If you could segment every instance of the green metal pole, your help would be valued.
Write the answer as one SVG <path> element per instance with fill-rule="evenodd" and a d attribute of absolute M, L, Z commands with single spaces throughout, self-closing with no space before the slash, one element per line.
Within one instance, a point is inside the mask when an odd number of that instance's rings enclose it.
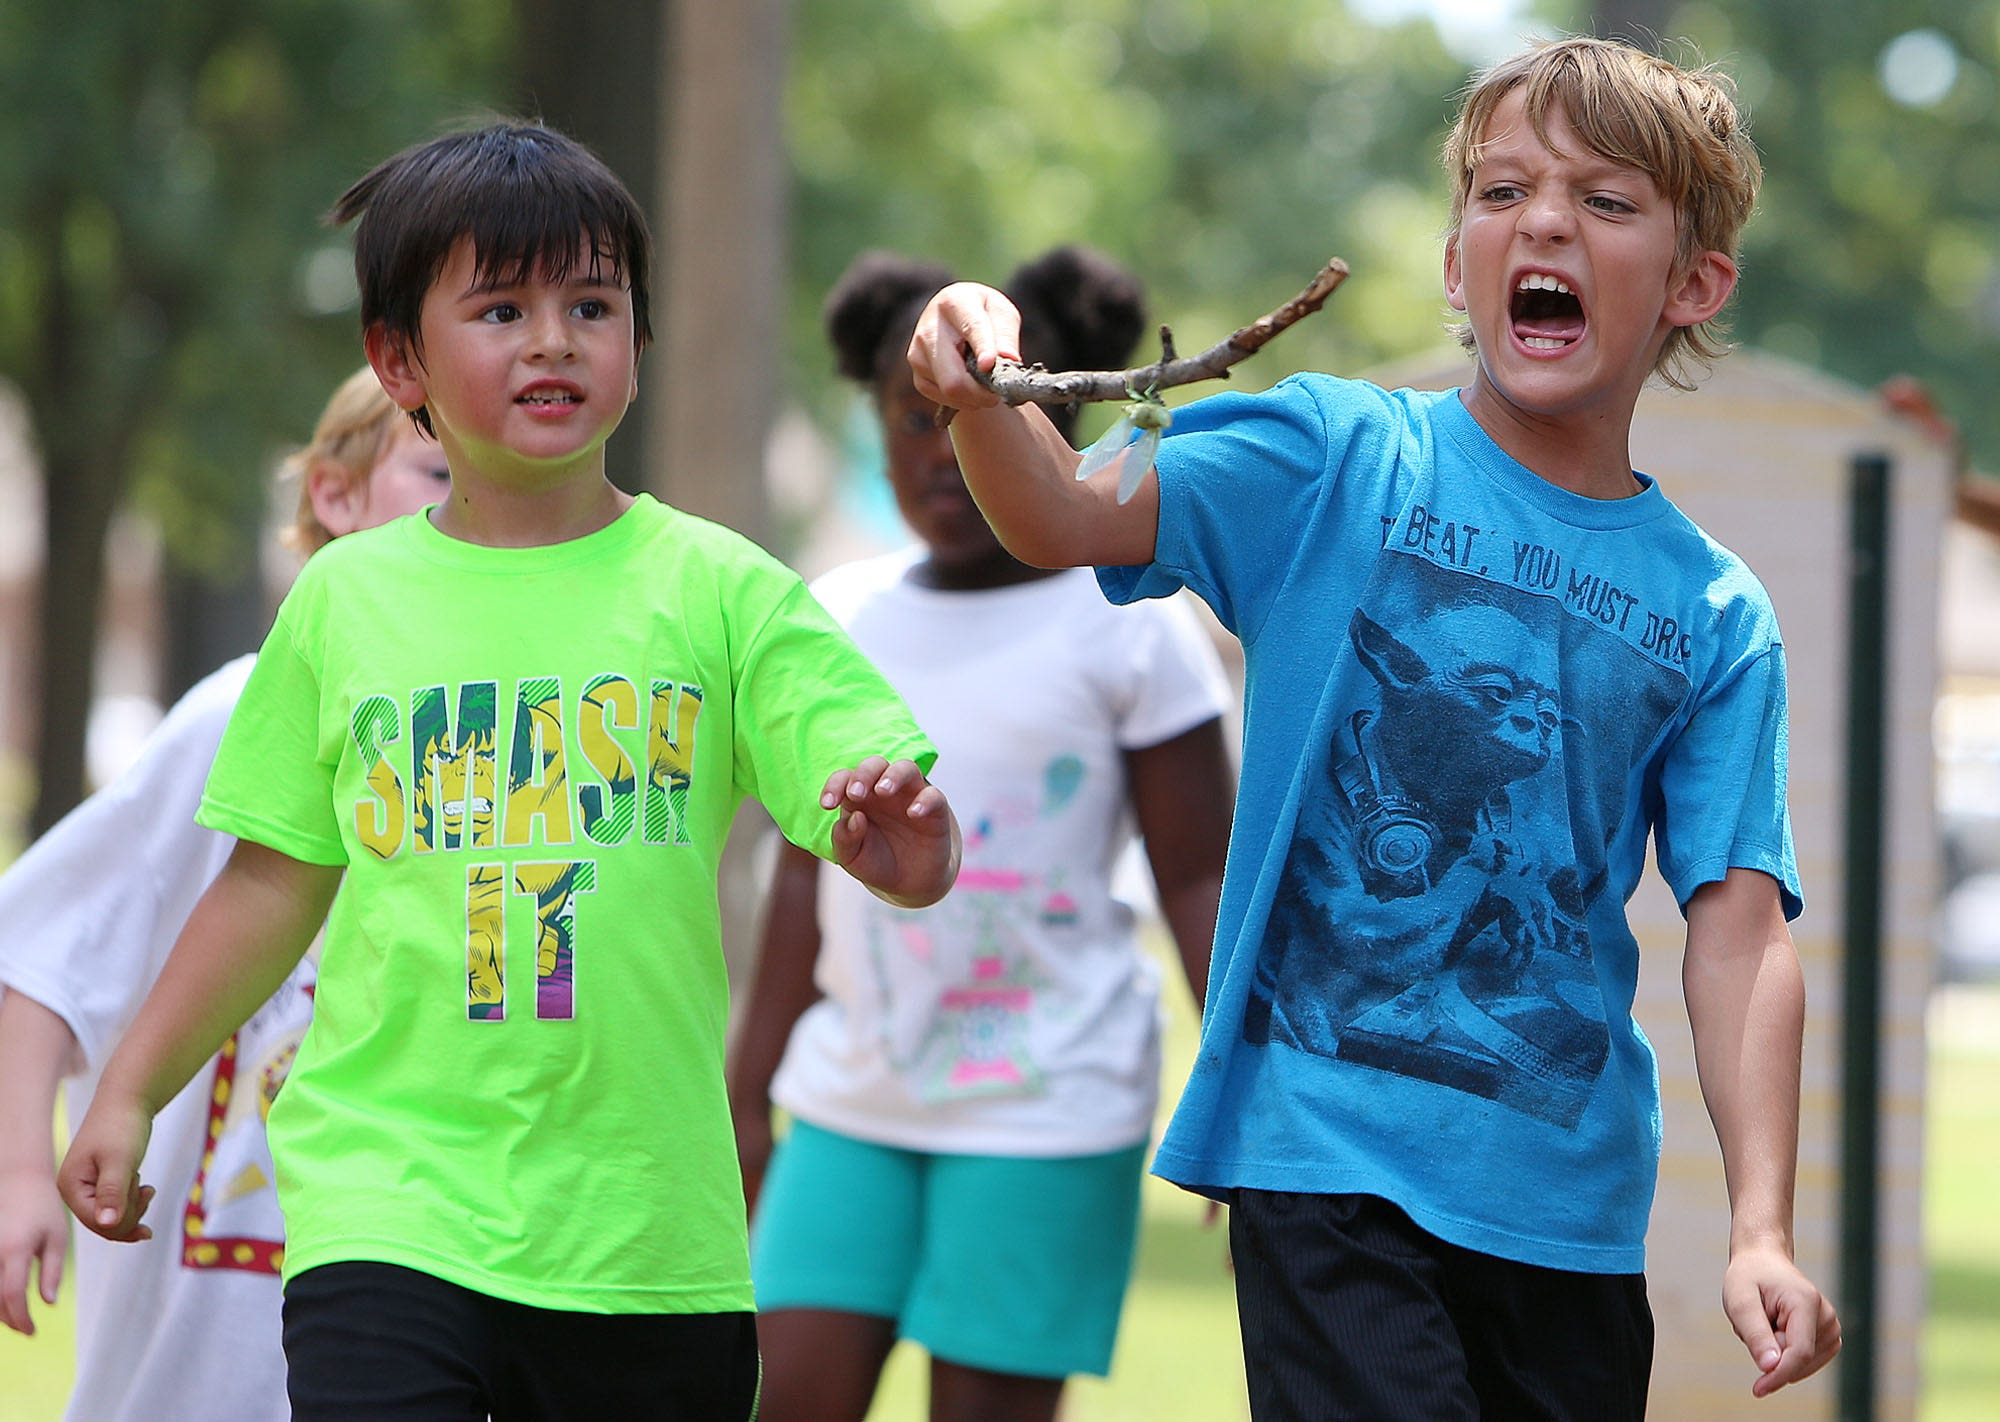
<path fill-rule="evenodd" d="M 1890 583 L 1890 461 L 1882 454 L 1864 454 L 1853 459 L 1850 495 L 1847 774 L 1845 814 L 1842 1103 L 1839 1306 L 1844 1336 L 1838 1375 L 1838 1416 L 1842 1422 L 1874 1422 L 1876 1390 L 1879 1129 L 1880 1111 L 1882 902 L 1887 663 L 1887 612 Z"/>

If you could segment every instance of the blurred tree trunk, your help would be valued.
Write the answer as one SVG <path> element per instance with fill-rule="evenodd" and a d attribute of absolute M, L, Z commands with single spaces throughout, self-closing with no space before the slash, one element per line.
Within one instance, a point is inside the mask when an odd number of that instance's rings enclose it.
<path fill-rule="evenodd" d="M 36 792 L 28 827 L 30 837 L 39 836 L 81 799 L 85 789 L 86 731 L 94 684 L 94 661 L 106 563 L 106 541 L 111 515 L 117 501 L 126 451 L 107 447 L 111 441 L 86 440 L 43 432 L 41 454 L 45 517 L 44 567 L 37 620 Z"/>
<path fill-rule="evenodd" d="M 647 485 L 662 499 L 761 540 L 769 539 L 770 519 L 763 475 L 764 452 L 781 386 L 787 168 L 782 124 L 789 18 L 788 0 L 683 0 L 674 6 L 661 82 L 665 112 L 661 300 L 656 303 L 657 346 L 645 374 L 646 399 L 658 416 L 649 431 Z"/>
<path fill-rule="evenodd" d="M 138 340 L 113 353 L 86 339 L 96 307 L 82 298 L 68 246 L 80 194 L 63 185 L 45 193 L 38 203 L 31 259 L 36 270 L 34 325 L 36 358 L 17 377 L 36 422 L 45 510 L 43 566 L 36 626 L 36 791 L 28 827 L 31 836 L 40 835 L 81 799 L 86 787 L 86 731 L 92 698 L 109 524 L 121 496 L 144 401 L 160 369 L 159 352 Z M 110 281 L 107 306 L 118 312 L 141 297 L 143 283 L 121 267 Z"/>
<path fill-rule="evenodd" d="M 657 249 L 661 230 L 660 174 L 668 105 L 663 62 L 673 0 L 514 0 L 522 42 L 518 58 L 520 111 L 540 118 L 592 148 L 625 183 L 650 219 Z M 650 429 L 659 415 L 643 400 L 635 404 L 607 448 L 607 470 L 614 483 L 630 492 L 646 486 L 645 461 Z M 668 288 L 656 263 L 652 284 L 652 323 L 657 337 Z"/>
<path fill-rule="evenodd" d="M 657 230 L 661 257 L 654 321 L 658 342 L 643 368 L 642 400 L 653 412 L 646 449 L 647 487 L 664 501 L 768 543 L 771 522 L 764 473 L 765 448 L 782 383 L 782 316 L 785 294 L 787 164 L 782 125 L 789 12 L 788 0 L 682 0 L 672 5 L 660 79 L 663 217 Z M 774 831 L 760 806 L 746 800 L 733 827 L 717 877 L 723 944 L 733 994 L 739 997 L 754 971 L 763 888 Z"/>
<path fill-rule="evenodd" d="M 198 681 L 235 656 L 258 649 L 270 624 L 260 551 L 265 503 L 261 500 L 234 523 L 233 538 L 237 552 L 228 571 L 208 572 L 184 567 L 175 560 L 170 547 L 161 574 L 161 598 L 164 609 L 165 643 L 161 676 L 161 698 L 169 706 Z"/>
<path fill-rule="evenodd" d="M 613 480 L 764 541 L 770 524 L 762 464 L 781 372 L 787 166 L 781 127 L 789 3 L 779 0 L 514 0 L 528 40 L 521 56 L 523 106 L 593 147 L 632 189 L 652 220 L 656 258 L 652 286 L 654 344 L 642 364 L 641 397 L 607 450 Z M 742 984 L 753 952 L 767 819 L 746 804 L 722 861 L 718 891 L 732 982 Z"/>

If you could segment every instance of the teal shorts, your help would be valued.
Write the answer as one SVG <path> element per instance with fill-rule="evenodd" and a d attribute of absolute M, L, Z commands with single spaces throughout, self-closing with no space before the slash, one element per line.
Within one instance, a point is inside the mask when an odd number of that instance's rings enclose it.
<path fill-rule="evenodd" d="M 870 1143 L 796 1121 L 775 1153 L 761 1193 L 752 1238 L 752 1272 L 759 1310 L 825 1309 L 894 1319 L 898 1333 L 946 1362 L 1013 1375 L 1060 1378 L 1076 1373 L 1107 1375 L 1135 1249 L 1145 1145 L 1084 1157 L 1026 1158 L 923 1153 Z"/>

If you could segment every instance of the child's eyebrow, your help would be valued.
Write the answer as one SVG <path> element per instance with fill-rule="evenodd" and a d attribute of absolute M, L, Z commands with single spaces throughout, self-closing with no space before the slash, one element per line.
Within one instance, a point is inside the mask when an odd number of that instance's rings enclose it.
<path fill-rule="evenodd" d="M 468 299 L 491 295 L 502 290 L 545 284 L 542 277 L 518 271 L 503 263 L 475 275 L 459 298 Z M 593 271 L 588 268 L 573 267 L 564 277 L 552 284 L 567 288 L 588 288 L 623 292 L 628 286 L 616 271 Z"/>
<path fill-rule="evenodd" d="M 492 294 L 504 287 L 513 287 L 521 284 L 522 278 L 520 273 L 508 264 L 496 263 L 479 267 L 475 270 L 461 295 L 462 299 Z"/>
<path fill-rule="evenodd" d="M 1658 181 L 1641 166 L 1586 149 L 1573 158 L 1577 168 L 1576 176 L 1586 182 L 1610 179 Z M 1498 147 L 1506 139 L 1497 139 L 1480 146 L 1471 163 L 1470 172 L 1475 175 L 1494 167 L 1509 167 L 1532 155 L 1532 150 Z M 1570 159 L 1572 155 L 1565 151 L 1548 149 L 1559 158 Z"/>

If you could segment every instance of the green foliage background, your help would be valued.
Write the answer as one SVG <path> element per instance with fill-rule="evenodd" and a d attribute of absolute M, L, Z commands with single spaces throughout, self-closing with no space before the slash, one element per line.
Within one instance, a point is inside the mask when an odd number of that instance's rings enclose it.
<path fill-rule="evenodd" d="M 780 392 L 832 418 L 838 399 L 818 325 L 818 302 L 849 258 L 871 244 L 940 259 L 989 280 L 1058 241 L 1086 239 L 1134 267 L 1186 350 L 1202 346 L 1293 293 L 1330 254 L 1347 257 L 1356 275 L 1330 307 L 1237 373 L 1251 387 L 1305 365 L 1352 372 L 1443 342 L 1437 235 L 1445 196 L 1435 152 L 1467 64 L 1425 19 L 1373 24 L 1336 0 L 796 0 L 786 124 L 794 172 L 788 338 Z M 329 197 L 374 159 L 455 117 L 508 101 L 533 31 L 488 0 L 14 0 L 0 42 L 0 371 L 28 392 L 44 442 L 58 445 L 119 421 L 134 424 L 122 475 L 161 521 L 180 565 L 219 572 L 247 555 L 233 534 L 279 447 L 303 436 L 325 391 L 357 358 L 343 269 L 344 238 L 317 225 Z M 2000 374 L 2000 0 L 1851 0 L 1834 14 L 1816 0 L 1661 5 L 1663 34 L 1686 37 L 1737 76 L 1767 163 L 1766 195 L 1748 233 L 1737 335 L 1867 385 L 1903 371 L 1923 379 L 1966 429 L 1976 464 L 2000 471 L 2000 411 L 1985 396 Z M 1878 73 L 1889 41 L 1918 28 L 1945 36 L 1959 61 L 1948 93 L 1924 107 L 1896 103 Z M 82 376 L 46 386 L 48 300 L 62 275 Z M 1588 29 L 1590 7 L 1540 0 L 1522 27 Z M 634 122 L 652 122 L 652 94 L 632 94 Z"/>
<path fill-rule="evenodd" d="M 855 251 L 876 245 L 947 262 L 969 277 L 994 281 L 1055 243 L 1082 239 L 1126 263 L 1146 281 L 1155 317 L 1172 323 L 1182 351 L 1200 349 L 1295 293 L 1331 255 L 1345 256 L 1357 274 L 1328 309 L 1237 372 L 1252 389 L 1304 365 L 1350 371 L 1443 339 L 1437 236 L 1445 195 L 1433 156 L 1465 66 L 1446 52 L 1428 22 L 1375 27 L 1322 0 L 869 0 L 800 7 L 787 127 L 796 176 L 791 343 L 799 386 L 817 399 L 830 362 L 817 326 L 818 302 Z"/>
<path fill-rule="evenodd" d="M 1806 0 L 1759 0 L 1753 6 L 1699 2 L 1676 8 L 1669 32 L 1688 36 L 1738 77 L 1767 170 L 1759 213 L 1746 233 L 1744 274 L 1736 324 L 1739 336 L 1869 386 L 1904 371 L 1920 378 L 1964 429 L 1976 465 L 2000 474 L 2000 413 L 1989 393 L 2000 380 L 2000 89 L 2000 6 L 1989 0 L 1854 0 L 1835 9 Z M 1926 29 L 1947 40 L 1959 59 L 1948 89 L 1934 104 L 1910 105 L 1893 100 L 1881 77 L 1885 51 L 1898 37 Z"/>
<path fill-rule="evenodd" d="M 332 385 L 359 362 L 344 237 L 321 229 L 319 217 L 344 185 L 377 159 L 494 93 L 512 42 L 499 6 L 463 0 L 11 0 L 0 36 L 0 200 L 0 370 L 23 387 L 50 452 L 129 422 L 129 468 L 118 472 L 163 524 L 171 553 L 182 566 L 221 574 L 249 555 L 235 532 L 247 503 L 254 507 L 275 448 L 302 441 Z M 73 340 L 77 366 L 61 387 L 47 380 L 50 341 Z"/>
<path fill-rule="evenodd" d="M 1445 194 L 1434 157 L 1468 61 L 1446 51 L 1428 20 L 1374 25 L 1329 0 L 808 0 L 799 6 L 788 128 L 797 177 L 791 341 L 797 385 L 821 403 L 827 385 L 816 303 L 853 251 L 878 244 L 951 262 L 968 275 L 993 280 L 1051 243 L 1081 237 L 1125 260 L 1148 281 L 1156 315 L 1171 321 L 1184 350 L 1203 345 L 1293 293 L 1329 254 L 1347 257 L 1356 274 L 1323 315 L 1288 335 L 1238 373 L 1253 388 L 1304 365 L 1350 372 L 1442 343 L 1438 237 Z M 2000 408 L 1986 396 L 2000 377 L 2000 12 L 1994 0 L 1855 0 L 1832 9 L 1816 0 L 1659 4 L 1659 33 L 1685 39 L 1736 77 L 1768 169 L 1764 197 L 1745 237 L 1745 276 L 1733 319 L 1737 337 L 1868 386 L 1903 371 L 1918 376 L 1965 429 L 1975 464 L 2000 473 Z M 1898 104 L 1880 77 L 1886 46 L 1913 30 L 1935 30 L 1957 55 L 1950 88 L 1934 104 Z M 1590 30 L 1591 6 L 1541 1 L 1522 28 Z"/>

